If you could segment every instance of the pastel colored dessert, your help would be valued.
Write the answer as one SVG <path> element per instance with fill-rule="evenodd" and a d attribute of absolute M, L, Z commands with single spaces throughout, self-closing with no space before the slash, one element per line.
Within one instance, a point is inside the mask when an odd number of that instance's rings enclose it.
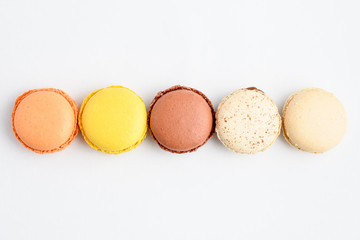
<path fill-rule="evenodd" d="M 218 107 L 216 115 L 216 130 L 219 140 L 229 149 L 237 153 L 253 154 L 265 150 L 274 143 L 280 132 L 281 126 L 281 119 L 277 107 L 271 98 L 262 91 L 256 88 L 252 87 L 250 88 L 240 89 L 232 93 L 223 99 Z"/>
<path fill-rule="evenodd" d="M 210 139 L 214 133 L 214 109 L 209 99 L 204 94 L 197 90 L 192 88 L 177 85 L 158 93 L 155 97 L 150 105 L 150 109 L 148 115 L 148 124 L 150 133 L 159 146 L 165 150 L 174 153 L 184 153 L 193 152 L 206 143 L 208 139 Z"/>
<path fill-rule="evenodd" d="M 79 115 L 79 127 L 87 143 L 93 148 L 100 151 L 111 154 L 117 154 L 128 151 L 136 147 L 143 141 L 146 136 L 147 130 L 147 114 L 145 106 L 142 99 L 135 93 L 129 89 L 121 86 L 111 86 L 109 87 L 100 89 L 93 92 L 86 97 L 82 104 Z"/>
<path fill-rule="evenodd" d="M 48 88 L 41 89 L 36 89 L 28 91 L 23 94 L 16 99 L 12 114 L 12 123 L 13 131 L 17 139 L 27 148 L 37 153 L 50 153 L 60 151 L 69 145 L 74 139 L 78 132 L 77 122 L 78 108 L 74 100 L 64 92 L 58 89 Z"/>
<path fill-rule="evenodd" d="M 287 99 L 283 109 L 283 134 L 288 143 L 294 147 L 305 152 L 318 153 L 322 153 L 327 151 L 336 146 L 342 139 L 346 131 L 347 122 L 345 109 L 339 100 L 332 94 L 324 90 L 317 88 L 307 88 L 296 92 Z"/>

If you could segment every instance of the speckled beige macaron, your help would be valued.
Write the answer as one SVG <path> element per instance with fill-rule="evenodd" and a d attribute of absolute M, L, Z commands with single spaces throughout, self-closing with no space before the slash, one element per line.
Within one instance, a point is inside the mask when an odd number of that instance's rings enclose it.
<path fill-rule="evenodd" d="M 277 107 L 271 98 L 257 88 L 251 87 L 252 88 L 240 89 L 236 91 L 224 98 L 218 107 L 216 114 L 216 133 L 221 142 L 229 149 L 237 153 L 254 154 L 258 152 L 263 151 L 273 144 L 280 132 L 281 126 L 281 119 Z"/>
<path fill-rule="evenodd" d="M 328 151 L 339 143 L 345 134 L 347 122 L 345 109 L 339 100 L 332 94 L 324 90 L 317 88 L 307 88 L 296 92 L 288 98 L 283 109 L 283 134 L 285 138 L 291 145 L 300 150 L 313 153 L 322 153 Z"/>

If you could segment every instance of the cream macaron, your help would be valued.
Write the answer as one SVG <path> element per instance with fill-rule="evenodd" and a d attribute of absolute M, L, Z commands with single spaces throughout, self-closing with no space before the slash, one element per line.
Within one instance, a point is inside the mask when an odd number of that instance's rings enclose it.
<path fill-rule="evenodd" d="M 307 88 L 296 92 L 287 99 L 283 109 L 283 134 L 288 143 L 298 149 L 306 152 L 317 153 L 322 153 L 328 151 L 339 143 L 342 139 L 346 131 L 347 122 L 345 109 L 339 100 L 332 94 L 324 90 L 317 88 Z"/>
<path fill-rule="evenodd" d="M 273 144 L 280 132 L 281 126 L 281 119 L 277 107 L 271 98 L 262 91 L 256 88 L 252 87 L 250 88 L 240 89 L 236 91 L 224 98 L 218 107 L 216 114 L 216 128 L 215 130 L 220 141 L 229 149 L 237 153 L 254 154 L 258 152 L 263 151 Z"/>

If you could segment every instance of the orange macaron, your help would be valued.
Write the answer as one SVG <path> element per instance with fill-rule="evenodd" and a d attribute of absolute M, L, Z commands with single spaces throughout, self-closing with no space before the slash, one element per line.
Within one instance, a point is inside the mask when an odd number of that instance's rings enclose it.
<path fill-rule="evenodd" d="M 17 139 L 27 148 L 37 153 L 50 153 L 62 150 L 70 144 L 74 139 L 78 132 L 77 120 L 78 116 L 78 107 L 75 101 L 67 94 L 61 90 L 52 88 L 44 88 L 42 89 L 36 89 L 28 91 L 23 94 L 16 99 L 12 114 L 12 123 L 13 131 Z"/>

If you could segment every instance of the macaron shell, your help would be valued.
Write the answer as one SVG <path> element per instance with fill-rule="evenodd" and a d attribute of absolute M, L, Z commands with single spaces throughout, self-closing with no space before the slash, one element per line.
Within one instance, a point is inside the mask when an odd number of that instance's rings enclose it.
<path fill-rule="evenodd" d="M 289 98 L 284 106 L 283 113 L 283 117 L 284 137 L 291 145 L 303 151 L 315 153 L 322 153 L 328 151 L 339 143 L 343 137 L 346 131 L 346 113 L 344 108 L 340 101 L 332 94 L 321 89 L 315 88 L 309 88 L 298 91 Z"/>
<path fill-rule="evenodd" d="M 90 94 L 84 101 L 81 108 L 79 118 L 79 125 L 85 139 L 89 145 L 95 149 L 103 152 L 116 154 L 131 150 L 140 144 L 146 136 L 147 128 L 146 120 L 147 114 L 145 106 L 141 98 L 129 89 L 121 86 L 113 86 L 101 89 Z"/>
<path fill-rule="evenodd" d="M 278 110 L 273 100 L 261 91 L 255 88 L 250 88 L 248 89 L 240 89 L 234 92 L 223 99 L 218 108 L 216 115 L 216 130 L 219 140 L 229 149 L 237 153 L 253 154 L 265 150 L 272 145 L 280 133 L 281 125 L 281 118 L 278 112 Z"/>
<path fill-rule="evenodd" d="M 179 90 L 168 92 L 158 99 L 152 108 L 150 123 L 151 132 L 155 133 L 157 141 L 163 146 L 173 151 L 186 152 L 198 147 L 204 143 L 208 138 L 213 126 L 213 117 L 211 109 L 205 99 L 200 95 L 190 90 L 184 89 L 179 89 Z"/>
<path fill-rule="evenodd" d="M 27 148 L 38 153 L 47 153 L 59 151 L 69 145 L 78 133 L 77 122 L 78 109 L 75 101 L 62 91 L 58 89 L 47 88 L 49 89 L 37 89 L 26 92 L 16 100 L 12 116 L 13 131 L 18 140 Z"/>

